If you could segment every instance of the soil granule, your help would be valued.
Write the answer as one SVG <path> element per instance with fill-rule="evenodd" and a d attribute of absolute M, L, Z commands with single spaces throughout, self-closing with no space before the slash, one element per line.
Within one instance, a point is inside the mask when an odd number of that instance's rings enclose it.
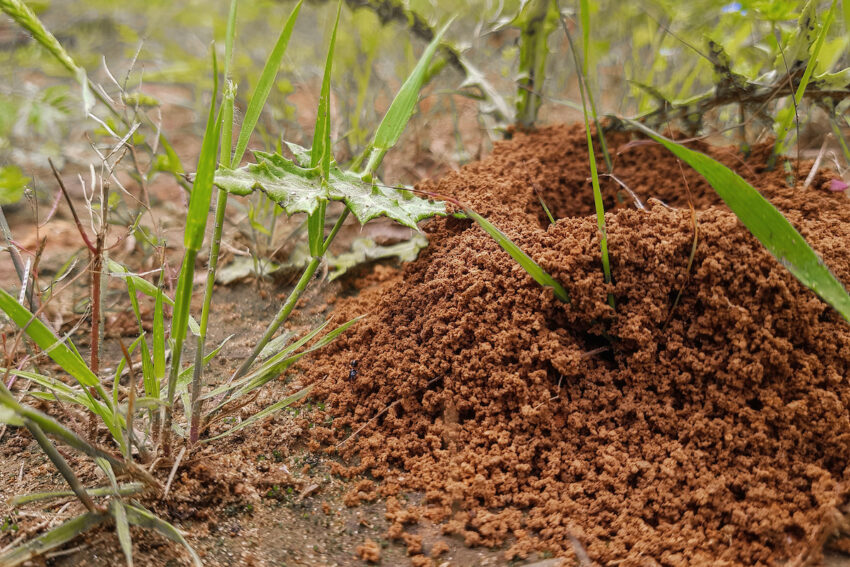
<path fill-rule="evenodd" d="M 612 179 L 604 182 L 613 285 L 603 283 L 583 129 L 554 126 L 498 144 L 491 156 L 421 188 L 461 199 L 491 220 L 569 290 L 572 301 L 567 305 L 539 286 L 473 222 L 454 218 L 437 219 L 424 226 L 431 245 L 399 273 L 383 267 L 355 283 L 361 293 L 337 303 L 337 321 L 366 313 L 366 318 L 312 361 L 308 372 L 334 426 L 314 429 L 318 439 L 347 459 L 343 475 L 370 475 L 386 497 L 413 490 L 425 494 L 419 505 L 405 509 L 394 497 L 388 513 L 397 537 L 410 518 L 428 518 L 472 545 L 504 546 L 508 559 L 543 550 L 571 558 L 577 541 L 595 563 L 627 565 L 766 565 L 815 557 L 848 501 L 850 474 L 850 324 L 802 285 L 754 239 L 701 178 L 659 146 L 632 142 L 624 132 L 609 135 L 617 178 L 640 198 L 647 210 L 637 210 L 633 197 Z M 763 192 L 803 234 L 846 287 L 850 282 L 850 199 L 826 190 L 831 173 L 818 174 L 810 188 L 788 187 L 786 170 L 765 168 L 770 146 L 756 146 L 746 160 L 733 149 L 689 144 L 727 164 Z M 687 266 L 695 228 L 687 194 L 697 210 L 698 245 L 690 271 Z M 558 221 L 550 227 L 537 195 L 544 199 Z M 609 290 L 616 300 L 616 310 L 606 303 Z"/>

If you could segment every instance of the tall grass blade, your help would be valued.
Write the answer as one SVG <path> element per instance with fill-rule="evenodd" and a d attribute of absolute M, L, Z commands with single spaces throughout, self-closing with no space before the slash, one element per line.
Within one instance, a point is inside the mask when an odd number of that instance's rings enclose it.
<path fill-rule="evenodd" d="M 287 20 L 275 45 L 266 62 L 255 90 L 247 107 L 244 120 L 239 135 L 235 152 L 232 161 L 235 167 L 239 165 L 255 128 L 270 92 L 280 66 L 301 7 L 303 0 L 299 0 Z"/>
<path fill-rule="evenodd" d="M 330 85 L 336 39 L 342 4 L 341 0 L 338 3 L 336 16 L 328 50 L 320 94 L 312 146 L 310 154 L 310 169 L 318 168 L 321 175 L 321 183 L 326 193 L 330 175 L 330 165 L 332 157 L 332 147 L 330 127 Z M 323 252 L 325 215 L 327 206 L 327 198 L 319 199 L 318 207 L 309 215 L 307 220 L 309 247 L 311 255 L 315 257 L 321 256 Z"/>
<path fill-rule="evenodd" d="M 784 216 L 751 185 L 731 170 L 704 154 L 687 148 L 658 134 L 641 124 L 629 122 L 684 161 L 705 178 L 731 210 L 746 227 L 799 281 L 812 290 L 850 322 L 850 295 L 806 241 Z"/>
<path fill-rule="evenodd" d="M 610 174 L 614 168 L 607 148 L 607 144 L 604 136 L 604 132 L 600 125 L 592 87 L 591 87 L 588 68 L 589 64 L 590 42 L 590 7 L 589 0 L 581 0 L 580 5 L 580 14 L 582 30 L 583 50 L 583 64 L 578 70 L 582 77 L 585 84 L 586 95 L 590 104 L 591 113 L 597 133 L 607 170 Z M 563 21 L 561 25 L 565 25 Z"/>
<path fill-rule="evenodd" d="M 163 443 L 167 454 L 170 449 L 170 435 L 173 416 L 173 404 L 181 360 L 181 355 L 187 329 L 194 276 L 194 264 L 203 241 L 208 217 L 219 143 L 222 112 L 215 118 L 215 111 L 218 88 L 217 67 L 213 48 L 214 87 L 208 114 L 208 119 L 198 161 L 198 166 L 190 200 L 184 237 L 185 252 L 175 295 L 175 305 L 171 328 L 171 338 L 173 342 L 173 348 L 167 395 L 167 402 L 162 430 Z"/>
<path fill-rule="evenodd" d="M 439 31 L 428 45 L 411 73 L 404 82 L 384 116 L 375 133 L 371 146 L 375 150 L 371 156 L 365 171 L 369 173 L 373 173 L 384 154 L 398 142 L 418 103 L 420 93 L 428 76 L 428 68 L 444 34 L 454 20 L 450 20 Z"/>
<path fill-rule="evenodd" d="M 342 4 L 340 0 L 338 6 L 335 20 L 328 49 L 317 111 L 317 116 L 314 131 L 313 142 L 310 154 L 310 167 L 315 168 L 319 165 L 323 180 L 327 180 L 329 175 L 330 161 L 332 152 L 330 142 L 330 85 L 336 39 Z"/>
<path fill-rule="evenodd" d="M 539 284 L 545 287 L 551 287 L 556 297 L 562 301 L 569 302 L 570 298 L 565 288 L 535 262 L 502 232 L 485 218 L 470 209 L 466 209 L 465 214 L 474 220 L 516 261 L 520 264 L 527 273 Z"/>
<path fill-rule="evenodd" d="M 77 537 L 92 528 L 104 522 L 109 516 L 105 514 L 85 513 L 68 521 L 38 537 L 0 556 L 0 565 L 7 567 L 15 567 L 22 564 L 51 550 L 61 546 Z"/>

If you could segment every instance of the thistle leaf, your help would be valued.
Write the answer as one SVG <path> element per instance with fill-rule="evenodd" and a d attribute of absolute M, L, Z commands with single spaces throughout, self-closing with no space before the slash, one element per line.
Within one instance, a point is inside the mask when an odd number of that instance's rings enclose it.
<path fill-rule="evenodd" d="M 328 186 L 323 186 L 320 171 L 309 168 L 309 151 L 289 143 L 289 147 L 295 155 L 297 161 L 292 161 L 278 154 L 255 152 L 257 163 L 237 169 L 220 168 L 215 177 L 215 184 L 222 189 L 236 195 L 246 195 L 258 190 L 265 192 L 268 197 L 282 207 L 288 215 L 299 213 L 312 214 L 323 200 L 343 201 L 361 224 L 379 216 L 385 216 L 414 229 L 418 221 L 437 215 L 445 215 L 445 204 L 419 198 L 406 191 L 363 182 L 354 172 L 343 171 L 334 162 L 330 164 Z"/>

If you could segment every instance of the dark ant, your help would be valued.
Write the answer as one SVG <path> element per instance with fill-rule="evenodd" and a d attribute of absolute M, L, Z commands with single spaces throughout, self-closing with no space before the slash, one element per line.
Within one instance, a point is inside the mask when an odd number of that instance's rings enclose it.
<path fill-rule="evenodd" d="M 350 380 L 348 381 L 352 381 L 356 378 L 357 374 L 357 370 L 356 369 L 358 362 L 357 358 L 350 361 L 351 370 L 350 368 L 350 370 L 348 379 Z"/>

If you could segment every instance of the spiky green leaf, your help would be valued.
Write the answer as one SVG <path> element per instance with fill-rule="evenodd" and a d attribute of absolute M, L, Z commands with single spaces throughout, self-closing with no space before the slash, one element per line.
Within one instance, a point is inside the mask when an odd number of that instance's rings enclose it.
<path fill-rule="evenodd" d="M 246 195 L 258 190 L 265 192 L 268 197 L 282 207 L 287 214 L 303 213 L 310 214 L 317 210 L 322 200 L 342 200 L 360 222 L 364 223 L 379 216 L 385 216 L 414 229 L 418 221 L 437 215 L 445 215 L 445 203 L 430 201 L 416 197 L 408 191 L 363 182 L 354 172 L 343 171 L 334 163 L 330 164 L 328 186 L 323 186 L 321 175 L 302 160 L 310 155 L 303 148 L 290 144 L 290 149 L 295 148 L 297 163 L 277 154 L 254 152 L 258 163 L 233 170 L 222 168 L 216 173 L 215 182 L 220 188 L 233 194 Z"/>

